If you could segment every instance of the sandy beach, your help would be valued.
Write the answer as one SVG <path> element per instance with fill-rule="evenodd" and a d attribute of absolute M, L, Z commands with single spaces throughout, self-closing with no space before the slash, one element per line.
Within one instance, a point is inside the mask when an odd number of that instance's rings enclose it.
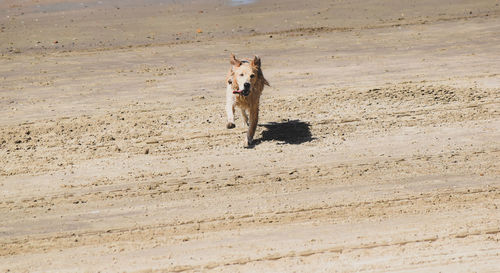
<path fill-rule="evenodd" d="M 491 0 L 465 1 L 411 1 L 407 0 L 329 1 L 272 0 L 268 1 L 172 0 L 121 1 L 28 0 L 0 2 L 0 232 L 0 272 L 456 272 L 499 272 L 500 260 L 500 2 Z M 261 96 L 261 112 L 254 149 L 242 148 L 246 129 L 238 114 L 235 129 L 225 129 L 225 80 L 231 52 L 240 57 L 261 56 L 264 74 L 270 83 Z"/>

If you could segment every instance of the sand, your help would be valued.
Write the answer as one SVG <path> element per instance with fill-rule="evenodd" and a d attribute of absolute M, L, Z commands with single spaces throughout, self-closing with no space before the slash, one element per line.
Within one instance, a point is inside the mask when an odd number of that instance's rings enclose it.
<path fill-rule="evenodd" d="M 0 7 L 0 272 L 200 272 L 415 272 L 498 272 L 500 268 L 500 9 L 498 1 L 279 1 L 156 1 L 40 1 L 2 1 Z M 265 76 L 270 82 L 261 99 L 261 114 L 254 149 L 242 148 L 246 129 L 237 114 L 236 129 L 226 130 L 224 81 L 231 51 L 242 57 L 261 56 Z"/>

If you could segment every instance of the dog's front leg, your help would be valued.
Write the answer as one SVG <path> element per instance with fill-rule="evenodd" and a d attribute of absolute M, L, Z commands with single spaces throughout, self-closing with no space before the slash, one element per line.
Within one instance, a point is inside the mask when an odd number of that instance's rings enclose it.
<path fill-rule="evenodd" d="M 245 109 L 243 108 L 242 107 L 241 111 L 243 119 L 244 126 L 249 126 L 248 117 L 248 116 Z"/>
<path fill-rule="evenodd" d="M 234 119 L 235 101 L 235 97 L 232 92 L 232 89 L 230 84 L 227 85 L 226 96 L 226 108 L 227 118 L 228 122 L 226 126 L 229 130 L 235 127 Z"/>
<path fill-rule="evenodd" d="M 258 104 L 257 106 L 251 107 L 249 111 L 250 116 L 250 120 L 249 129 L 247 133 L 247 139 L 245 145 L 245 147 L 252 147 L 253 143 L 253 139 L 256 129 L 258 122 L 259 109 Z"/>

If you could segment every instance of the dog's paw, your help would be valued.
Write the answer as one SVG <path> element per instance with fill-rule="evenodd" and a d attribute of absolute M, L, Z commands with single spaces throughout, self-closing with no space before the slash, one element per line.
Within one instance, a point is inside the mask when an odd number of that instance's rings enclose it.
<path fill-rule="evenodd" d="M 230 129 L 235 128 L 235 124 L 231 122 L 228 122 L 226 126 L 227 129 Z"/>
<path fill-rule="evenodd" d="M 244 148 L 249 149 L 253 148 L 255 146 L 252 140 L 247 140 L 245 141 L 244 142 Z"/>

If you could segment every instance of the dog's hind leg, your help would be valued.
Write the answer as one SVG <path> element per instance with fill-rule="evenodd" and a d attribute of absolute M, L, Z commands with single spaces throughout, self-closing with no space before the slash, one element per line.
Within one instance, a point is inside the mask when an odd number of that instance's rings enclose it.
<path fill-rule="evenodd" d="M 244 146 L 247 147 L 252 147 L 253 143 L 253 139 L 256 129 L 258 122 L 259 109 L 257 104 L 257 106 L 252 107 L 249 112 L 250 112 L 250 118 L 249 129 L 247 133 L 247 138 L 246 142 Z"/>
<path fill-rule="evenodd" d="M 245 109 L 241 109 L 242 117 L 243 117 L 244 125 L 249 126 L 249 122 L 247 113 Z"/>

